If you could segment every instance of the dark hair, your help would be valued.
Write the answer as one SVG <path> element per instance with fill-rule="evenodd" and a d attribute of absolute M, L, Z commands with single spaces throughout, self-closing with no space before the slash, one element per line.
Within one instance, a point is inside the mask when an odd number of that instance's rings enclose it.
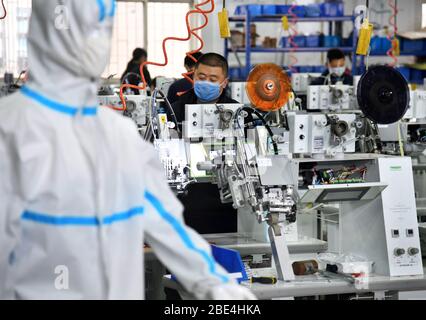
<path fill-rule="evenodd" d="M 137 61 L 141 59 L 142 58 L 147 58 L 148 55 L 146 50 L 141 48 L 136 48 L 133 52 L 133 61 Z"/>
<path fill-rule="evenodd" d="M 329 62 L 336 60 L 345 59 L 345 55 L 342 50 L 335 48 L 337 49 L 332 49 L 328 51 L 327 56 L 328 63 Z"/>
<path fill-rule="evenodd" d="M 193 59 L 188 56 L 186 56 L 184 61 L 184 65 L 190 68 L 191 68 L 195 67 L 196 63 Z M 201 52 L 197 52 L 191 55 L 198 61 L 201 58 L 203 54 Z"/>
<path fill-rule="evenodd" d="M 222 55 L 215 53 L 208 53 L 201 56 L 196 65 L 197 69 L 201 64 L 206 65 L 212 67 L 221 67 L 226 77 L 228 76 L 229 68 L 228 62 L 227 61 Z"/>

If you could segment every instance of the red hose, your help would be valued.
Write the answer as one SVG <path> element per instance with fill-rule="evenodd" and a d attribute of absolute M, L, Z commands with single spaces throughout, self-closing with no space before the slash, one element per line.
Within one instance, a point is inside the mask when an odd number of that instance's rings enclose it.
<path fill-rule="evenodd" d="M 298 63 L 298 59 L 294 53 L 296 52 L 299 47 L 295 41 L 294 40 L 297 35 L 298 37 L 298 31 L 296 27 L 296 25 L 298 21 L 298 16 L 294 13 L 293 9 L 297 8 L 297 4 L 293 3 L 289 10 L 289 13 L 292 19 L 291 20 L 290 30 L 292 31 L 289 40 L 291 48 L 289 57 L 290 59 L 289 68 L 291 72 L 296 72 L 297 70 L 293 67 Z"/>
<path fill-rule="evenodd" d="M 215 9 L 215 5 L 214 0 L 206 0 L 196 5 L 195 4 L 195 9 L 189 11 L 186 15 L 186 23 L 188 34 L 187 38 L 168 37 L 163 40 L 162 45 L 163 52 L 164 56 L 164 62 L 154 62 L 148 61 L 140 65 L 140 71 L 142 82 L 143 83 L 141 87 L 127 84 L 123 84 L 120 89 L 120 97 L 123 107 L 121 108 L 112 108 L 120 111 L 125 111 L 127 108 L 126 103 L 123 92 L 124 88 L 131 88 L 135 89 L 142 90 L 146 89 L 147 83 L 143 71 L 144 67 L 148 65 L 160 66 L 163 67 L 169 63 L 166 46 L 167 42 L 172 40 L 184 42 L 190 40 L 192 36 L 198 39 L 200 43 L 200 47 L 198 49 L 188 52 L 186 55 L 196 62 L 197 61 L 192 55 L 199 52 L 203 49 L 204 45 L 204 41 L 196 32 L 203 29 L 208 25 L 209 21 L 207 14 L 212 13 Z M 200 26 L 193 28 L 190 22 L 190 17 L 194 14 L 201 14 L 205 19 L 204 23 Z M 182 75 L 191 82 L 193 82 L 192 78 L 190 77 L 191 73 L 186 73 Z M 201 8 L 206 5 L 211 4 L 211 8 L 207 10 Z"/>
<path fill-rule="evenodd" d="M 391 43 L 391 48 L 387 51 L 387 55 L 391 58 L 392 58 L 393 62 L 389 64 L 389 66 L 394 67 L 396 66 L 398 62 L 398 58 L 395 56 L 394 51 L 394 41 L 398 32 L 398 27 L 396 22 L 396 18 L 398 13 L 399 12 L 396 4 L 394 0 L 389 0 L 389 5 L 392 9 L 393 13 L 390 18 L 389 23 L 390 25 L 393 29 L 393 33 L 389 32 L 388 33 L 387 37 L 388 39 Z"/>

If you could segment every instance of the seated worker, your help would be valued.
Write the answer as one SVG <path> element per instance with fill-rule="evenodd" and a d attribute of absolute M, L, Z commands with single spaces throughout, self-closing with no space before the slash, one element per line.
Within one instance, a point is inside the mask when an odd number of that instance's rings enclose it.
<path fill-rule="evenodd" d="M 140 48 L 136 48 L 133 52 L 132 56 L 132 60 L 130 60 L 128 64 L 126 69 L 121 78 L 121 84 L 129 84 L 137 86 L 143 81 L 140 74 L 140 68 L 141 64 L 147 61 L 147 50 Z M 152 81 L 151 76 L 146 66 L 145 66 L 143 70 L 144 76 L 148 86 L 150 87 Z M 139 95 L 139 91 L 131 88 L 129 88 L 126 91 L 132 94 Z"/>
<path fill-rule="evenodd" d="M 193 88 L 193 84 L 185 78 L 183 78 L 176 81 L 170 86 L 167 97 L 170 103 L 172 104 L 178 100 L 179 98 L 179 93 L 185 93 Z M 196 63 L 194 60 L 187 56 L 186 55 L 184 62 L 184 67 L 187 71 L 189 73 L 194 71 Z M 198 61 L 203 54 L 201 52 L 193 53 L 193 57 Z"/>
<path fill-rule="evenodd" d="M 227 60 L 221 55 L 214 53 L 208 53 L 201 56 L 195 67 L 194 74 L 194 88 L 183 95 L 174 103 L 171 105 L 176 116 L 178 123 L 181 124 L 185 119 L 185 105 L 192 104 L 213 104 L 217 103 L 228 104 L 239 103 L 227 96 L 226 90 L 225 90 L 228 84 L 228 74 L 229 66 Z"/>
<path fill-rule="evenodd" d="M 341 82 L 345 85 L 353 85 L 353 77 L 350 71 L 346 66 L 346 59 L 344 53 L 339 49 L 332 49 L 328 51 L 327 58 L 327 66 L 328 70 L 323 73 L 319 78 L 314 79 L 311 83 L 311 85 L 326 85 L 330 84 L 334 85 L 339 82 Z"/>

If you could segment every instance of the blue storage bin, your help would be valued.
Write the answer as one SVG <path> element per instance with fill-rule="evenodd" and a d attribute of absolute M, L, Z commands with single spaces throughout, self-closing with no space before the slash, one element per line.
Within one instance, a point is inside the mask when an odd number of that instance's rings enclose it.
<path fill-rule="evenodd" d="M 306 36 L 295 36 L 293 40 L 294 44 L 298 45 L 297 46 L 297 47 L 302 48 L 306 47 Z M 289 40 L 289 45 L 291 48 L 291 44 Z"/>
<path fill-rule="evenodd" d="M 384 54 L 388 54 L 387 53 L 391 48 L 392 50 L 392 42 L 386 37 L 382 37 L 381 40 L 381 47 L 383 51 Z"/>
<path fill-rule="evenodd" d="M 244 264 L 238 251 L 224 248 L 218 247 L 214 245 L 211 245 L 213 259 L 226 270 L 232 277 L 232 278 L 236 279 L 238 283 L 249 280 Z M 172 274 L 172 280 L 177 281 L 176 277 Z"/>
<path fill-rule="evenodd" d="M 262 14 L 265 15 L 275 15 L 277 14 L 277 10 L 276 5 L 262 5 Z"/>
<path fill-rule="evenodd" d="M 323 39 L 323 47 L 329 48 L 333 48 L 340 47 L 341 45 L 342 40 L 340 36 L 324 36 Z"/>
<path fill-rule="evenodd" d="M 282 37 L 279 44 L 281 48 L 286 48 L 290 47 L 289 44 L 289 38 L 287 37 Z"/>
<path fill-rule="evenodd" d="M 246 15 L 248 11 L 252 16 L 258 16 L 262 15 L 262 5 L 240 5 L 242 6 L 237 6 L 235 11 L 235 15 Z"/>
<path fill-rule="evenodd" d="M 314 67 L 314 71 L 312 72 L 317 73 L 321 73 L 325 72 L 327 68 L 325 66 L 321 65 L 322 66 L 318 66 Z"/>
<path fill-rule="evenodd" d="M 306 6 L 305 7 L 306 17 L 320 17 L 321 15 L 321 5 L 319 4 L 311 4 Z"/>
<path fill-rule="evenodd" d="M 321 39 L 319 35 L 309 35 L 311 36 L 306 36 L 306 46 L 309 47 L 320 47 L 321 43 Z"/>
<path fill-rule="evenodd" d="M 279 14 L 284 15 L 288 15 L 291 7 L 293 7 L 289 5 L 277 5 L 276 8 L 276 13 Z M 305 17 L 306 15 L 306 11 L 305 6 L 297 6 L 293 9 L 293 13 L 297 15 L 299 17 Z"/>
<path fill-rule="evenodd" d="M 344 16 L 344 3 L 342 2 L 335 2 L 331 3 L 327 2 L 321 4 L 321 15 L 324 17 L 339 17 Z"/>
<path fill-rule="evenodd" d="M 353 45 L 353 37 L 348 37 L 350 38 L 344 38 L 342 41 L 342 45 L 345 47 L 352 47 Z"/>
<path fill-rule="evenodd" d="M 294 37 L 293 41 L 298 47 L 302 48 L 306 47 L 306 37 L 304 36 L 298 36 Z M 291 48 L 290 38 L 286 37 L 282 37 L 284 38 L 281 38 L 280 45 L 283 48 Z"/>
<path fill-rule="evenodd" d="M 232 67 L 230 67 L 229 70 L 229 75 L 230 79 L 240 79 L 240 75 L 241 71 L 240 68 Z"/>
<path fill-rule="evenodd" d="M 370 54 L 375 55 L 379 55 L 383 54 L 382 46 L 382 42 L 380 38 L 381 37 L 375 36 L 371 38 L 370 47 Z"/>
<path fill-rule="evenodd" d="M 406 39 L 402 39 L 402 51 L 408 53 L 410 53 L 415 52 L 413 53 L 419 52 L 423 52 L 425 49 L 426 51 L 426 41 L 425 39 L 413 40 Z"/>
<path fill-rule="evenodd" d="M 411 69 L 410 74 L 410 82 L 418 84 L 423 84 L 426 77 L 426 71 L 415 69 Z"/>
<path fill-rule="evenodd" d="M 315 72 L 315 66 L 299 66 L 298 69 L 299 73 L 311 73 Z"/>
<path fill-rule="evenodd" d="M 411 69 L 407 67 L 400 67 L 396 69 L 403 75 L 405 79 L 409 82 L 411 78 Z"/>

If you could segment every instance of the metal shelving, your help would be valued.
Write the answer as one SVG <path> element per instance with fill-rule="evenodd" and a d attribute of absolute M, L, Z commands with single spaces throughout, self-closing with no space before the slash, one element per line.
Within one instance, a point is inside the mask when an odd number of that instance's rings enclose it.
<path fill-rule="evenodd" d="M 225 57 L 228 59 L 229 54 L 234 52 L 237 53 L 245 53 L 245 77 L 249 74 L 251 67 L 252 53 L 287 53 L 291 52 L 300 53 L 316 52 L 321 53 L 327 52 L 330 48 L 324 47 L 311 47 L 289 48 L 273 48 L 251 47 L 251 36 L 250 32 L 245 32 L 245 48 L 236 48 L 233 50 L 229 45 L 229 40 L 225 38 Z M 243 16 L 236 16 L 230 17 L 229 21 L 236 23 L 245 23 L 245 31 L 249 31 L 252 23 L 281 23 L 283 15 L 272 15 L 252 16 L 249 11 Z M 353 22 L 355 31 L 355 16 L 342 16 L 340 17 L 301 17 L 297 19 L 298 23 L 317 22 L 329 23 L 329 34 L 331 34 L 333 23 L 338 22 Z M 352 69 L 354 74 L 357 74 L 358 69 L 356 51 L 357 33 L 353 32 L 352 47 L 343 47 L 342 50 L 346 53 L 352 53 L 352 62 L 353 64 Z M 289 22 L 295 21 L 290 16 L 284 15 L 289 17 Z"/>

